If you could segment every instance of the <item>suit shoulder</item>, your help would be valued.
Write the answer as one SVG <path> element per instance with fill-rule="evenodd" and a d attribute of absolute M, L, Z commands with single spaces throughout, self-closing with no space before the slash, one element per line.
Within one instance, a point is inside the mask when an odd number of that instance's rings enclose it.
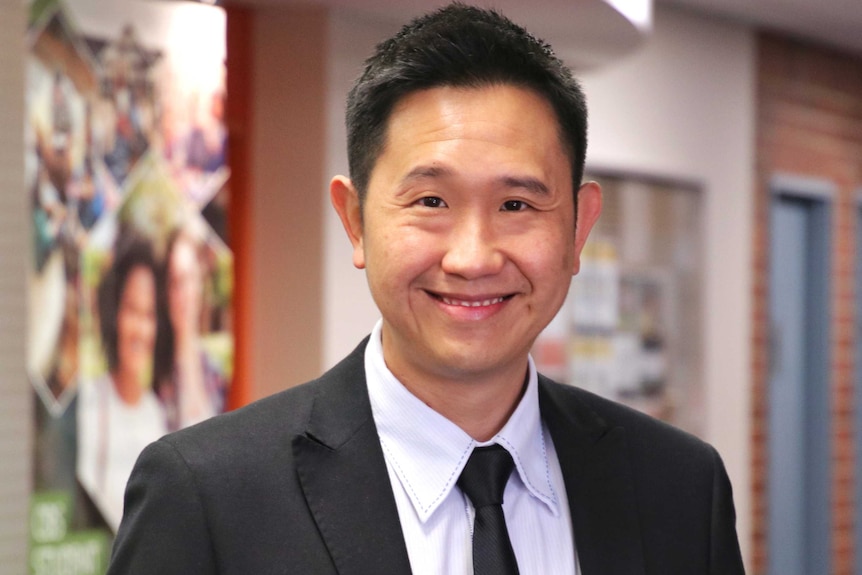
<path fill-rule="evenodd" d="M 219 415 L 187 428 L 165 436 L 159 441 L 169 444 L 191 463 L 195 461 L 212 464 L 224 461 L 236 461 L 257 460 L 277 452 L 283 452 L 295 436 L 306 432 L 312 412 L 317 401 L 330 405 L 362 391 L 365 387 L 363 358 L 365 341 L 357 349 L 334 367 L 316 379 L 263 398 L 236 410 Z"/>
<path fill-rule="evenodd" d="M 548 393 L 566 405 L 565 409 L 576 414 L 581 418 L 593 418 L 593 424 L 604 429 L 625 428 L 627 441 L 633 450 L 644 450 L 652 456 L 664 455 L 670 458 L 678 456 L 698 456 L 713 459 L 718 455 L 711 445 L 690 433 L 628 406 L 576 387 L 562 384 L 543 378 Z"/>
<path fill-rule="evenodd" d="M 215 416 L 197 424 L 162 437 L 159 442 L 177 453 L 189 466 L 216 469 L 242 464 L 257 465 L 261 460 L 281 458 L 290 453 L 293 438 L 306 432 L 316 400 L 322 396 L 333 393 L 333 378 L 329 372 L 319 378 L 260 399 L 238 409 Z"/>
<path fill-rule="evenodd" d="M 277 393 L 258 400 L 238 409 L 215 416 L 197 424 L 164 436 L 160 441 L 168 443 L 181 452 L 191 449 L 195 451 L 222 451 L 232 448 L 241 451 L 253 448 L 259 443 L 265 444 L 294 434 L 302 428 L 308 416 L 318 382 L 313 381 Z"/>

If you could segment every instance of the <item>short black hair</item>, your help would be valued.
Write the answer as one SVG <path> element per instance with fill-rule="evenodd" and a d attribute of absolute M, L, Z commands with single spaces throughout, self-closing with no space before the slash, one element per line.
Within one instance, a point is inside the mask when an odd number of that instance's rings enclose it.
<path fill-rule="evenodd" d="M 533 90 L 552 105 L 559 123 L 561 141 L 570 158 L 574 194 L 580 186 L 586 154 L 587 110 L 583 91 L 569 69 L 553 52 L 548 44 L 536 38 L 498 12 L 470 6 L 457 2 L 410 21 L 397 34 L 378 45 L 348 95 L 346 117 L 350 177 L 363 203 L 373 168 L 384 147 L 388 122 L 393 109 L 400 100 L 413 92 L 438 87 L 476 88 L 494 85 L 510 85 Z"/>

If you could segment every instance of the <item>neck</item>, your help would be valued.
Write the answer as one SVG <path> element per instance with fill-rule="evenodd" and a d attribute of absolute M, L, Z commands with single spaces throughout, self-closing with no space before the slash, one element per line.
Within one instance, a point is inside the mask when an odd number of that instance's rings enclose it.
<path fill-rule="evenodd" d="M 410 392 L 430 407 L 457 425 L 474 439 L 480 442 L 487 441 L 499 432 L 509 419 L 520 401 L 526 387 L 527 366 L 522 367 L 507 374 L 480 380 L 473 378 L 458 379 L 452 378 L 430 380 L 423 376 L 421 382 L 408 376 L 393 373 Z"/>
<path fill-rule="evenodd" d="M 114 386 L 119 396 L 124 403 L 131 405 L 137 404 L 140 400 L 143 394 L 143 388 L 140 383 L 137 373 L 131 373 L 118 370 L 112 373 L 112 377 L 114 381 Z"/>

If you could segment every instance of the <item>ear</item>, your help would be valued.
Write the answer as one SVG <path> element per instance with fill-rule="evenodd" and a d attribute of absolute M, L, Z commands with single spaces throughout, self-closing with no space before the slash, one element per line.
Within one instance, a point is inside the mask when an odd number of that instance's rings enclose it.
<path fill-rule="evenodd" d="M 577 217 L 575 233 L 575 254 L 573 270 L 573 275 L 578 273 L 580 268 L 580 256 L 589 234 L 597 220 L 601 212 L 602 204 L 602 198 L 601 189 L 598 183 L 592 181 L 583 184 L 580 188 L 577 197 Z"/>
<path fill-rule="evenodd" d="M 333 206 L 337 212 L 353 248 L 353 263 L 356 268 L 361 269 L 365 268 L 365 258 L 362 237 L 362 216 L 358 193 L 350 179 L 344 176 L 335 176 L 330 183 L 330 198 Z"/>

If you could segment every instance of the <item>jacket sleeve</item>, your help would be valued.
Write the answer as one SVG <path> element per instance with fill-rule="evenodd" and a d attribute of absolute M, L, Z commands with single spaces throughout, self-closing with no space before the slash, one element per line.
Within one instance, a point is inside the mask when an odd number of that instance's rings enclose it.
<path fill-rule="evenodd" d="M 125 491 L 124 515 L 114 543 L 108 575 L 145 575 L 216 574 L 214 551 L 207 524 L 205 511 L 191 471 L 179 452 L 168 441 L 160 440 L 147 447 L 138 458 Z"/>
<path fill-rule="evenodd" d="M 714 474 L 712 500 L 710 562 L 710 575 L 744 575 L 744 569 L 735 526 L 736 518 L 732 494 L 732 487 L 722 461 L 718 453 L 713 448 L 714 466 Z"/>

